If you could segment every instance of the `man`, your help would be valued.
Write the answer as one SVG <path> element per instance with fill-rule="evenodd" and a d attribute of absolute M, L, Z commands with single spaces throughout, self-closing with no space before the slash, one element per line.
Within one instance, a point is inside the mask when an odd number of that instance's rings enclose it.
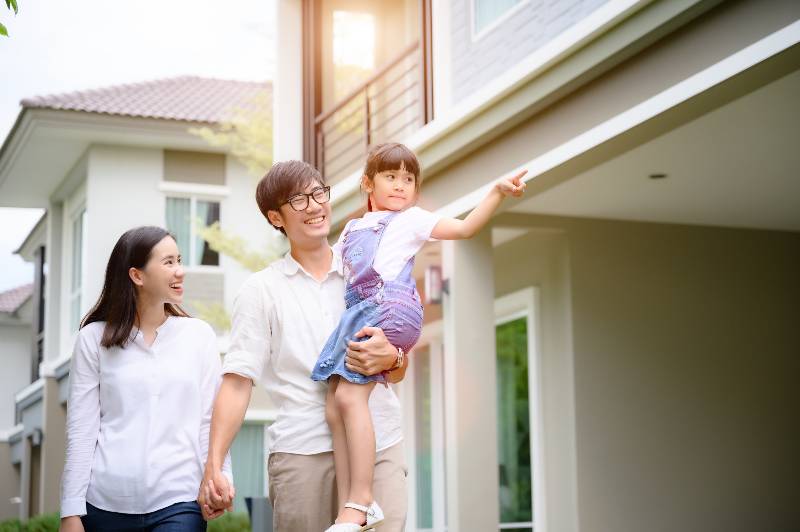
<path fill-rule="evenodd" d="M 257 186 L 256 199 L 260 209 L 271 225 L 287 236 L 291 249 L 284 258 L 248 278 L 236 297 L 232 319 L 231 345 L 223 364 L 223 380 L 215 402 L 210 433 L 209 453 L 198 499 L 208 519 L 218 516 L 231 504 L 232 492 L 220 466 L 244 418 L 253 385 L 261 381 L 279 413 L 270 428 L 269 489 L 276 531 L 324 530 L 331 525 L 343 501 L 336 492 L 331 436 L 325 420 L 325 384 L 312 381 L 309 376 L 318 356 L 344 309 L 342 266 L 334 257 L 327 240 L 330 229 L 330 191 L 319 172 L 305 162 L 289 161 L 275 164 Z M 369 399 L 376 434 L 375 497 L 381 501 L 386 518 L 381 531 L 400 531 L 404 529 L 407 503 L 399 401 L 390 388 L 378 386 Z M 369 340 L 349 343 L 347 367 L 368 376 L 387 370 L 390 382 L 402 380 L 407 362 L 387 340 L 380 329 L 367 327 L 356 335 Z"/>

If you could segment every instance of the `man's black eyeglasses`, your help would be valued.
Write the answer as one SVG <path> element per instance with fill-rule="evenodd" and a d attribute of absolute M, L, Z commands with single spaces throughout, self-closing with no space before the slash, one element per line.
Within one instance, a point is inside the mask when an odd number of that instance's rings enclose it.
<path fill-rule="evenodd" d="M 309 204 L 309 198 L 313 198 L 317 203 L 321 205 L 328 202 L 330 199 L 330 186 L 316 188 L 309 193 L 300 193 L 291 197 L 282 204 L 281 205 L 288 203 L 295 211 L 301 211 L 306 209 Z"/>

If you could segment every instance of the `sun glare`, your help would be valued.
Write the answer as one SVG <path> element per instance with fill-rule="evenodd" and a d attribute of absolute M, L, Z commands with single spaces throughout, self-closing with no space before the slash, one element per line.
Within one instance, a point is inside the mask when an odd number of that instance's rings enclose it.
<path fill-rule="evenodd" d="M 335 65 L 351 65 L 366 69 L 374 69 L 375 56 L 375 23 L 374 16 L 364 13 L 345 11 L 333 11 L 333 59 Z"/>

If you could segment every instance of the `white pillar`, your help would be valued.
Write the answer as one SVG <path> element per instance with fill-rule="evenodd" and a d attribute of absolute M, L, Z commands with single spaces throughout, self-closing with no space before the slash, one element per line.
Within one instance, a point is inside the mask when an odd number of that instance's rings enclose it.
<path fill-rule="evenodd" d="M 44 361 L 57 359 L 64 354 L 64 345 L 62 345 L 62 297 L 63 247 L 63 203 L 51 203 L 47 210 L 47 231 L 45 255 L 48 270 L 45 283 Z"/>
<path fill-rule="evenodd" d="M 496 366 L 493 267 L 492 260 L 491 229 L 487 227 L 472 239 L 458 242 L 443 242 L 443 261 L 444 277 L 449 280 L 449 293 L 444 302 L 444 345 L 446 442 L 447 508 L 448 530 L 497 530 L 499 525 L 499 510 L 496 395 Z"/>
<path fill-rule="evenodd" d="M 292 159 L 303 160 L 303 45 L 302 4 L 301 0 L 279 0 L 276 4 L 276 69 L 273 84 L 273 152 L 275 161 Z"/>

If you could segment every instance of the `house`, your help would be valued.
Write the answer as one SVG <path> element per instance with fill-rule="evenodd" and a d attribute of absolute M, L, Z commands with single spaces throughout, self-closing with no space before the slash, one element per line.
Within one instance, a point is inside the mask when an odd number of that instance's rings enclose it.
<path fill-rule="evenodd" d="M 416 277 L 434 301 L 442 290 L 443 304 L 428 303 L 423 337 L 412 355 L 408 376 L 397 388 L 404 405 L 409 484 L 409 530 L 578 532 L 697 530 L 788 530 L 800 527 L 796 506 L 797 432 L 798 316 L 800 247 L 800 3 L 789 0 L 506 0 L 285 0 L 278 3 L 278 63 L 274 86 L 275 160 L 301 158 L 321 168 L 332 186 L 335 229 L 361 212 L 360 170 L 368 146 L 387 140 L 403 141 L 417 152 L 423 167 L 422 206 L 456 217 L 473 208 L 497 178 L 527 168 L 527 196 L 506 203 L 487 229 L 470 241 L 431 243 L 418 255 Z M 434 283 L 440 271 L 447 283 Z"/>
<path fill-rule="evenodd" d="M 0 295 L 3 368 L 0 402 L 0 485 L 0 519 L 14 517 L 25 519 L 36 514 L 58 510 L 60 477 L 64 459 L 66 402 L 71 351 L 80 320 L 100 294 L 107 259 L 116 240 L 128 228 L 149 224 L 167 227 L 176 235 L 185 263 L 185 307 L 191 312 L 216 305 L 230 309 L 236 291 L 249 272 L 229 257 L 216 253 L 198 236 L 196 220 L 209 224 L 218 221 L 224 230 L 246 238 L 255 250 L 274 244 L 253 201 L 255 178 L 223 148 L 214 148 L 188 129 L 216 125 L 230 118 L 233 109 L 257 105 L 260 95 L 271 95 L 271 84 L 230 81 L 195 77 L 181 77 L 26 99 L 16 122 L 0 150 L 0 206 L 44 208 L 45 214 L 16 252 L 36 266 L 33 286 Z M 233 450 L 238 495 L 265 495 L 264 426 L 274 417 L 266 395 L 257 391 Z M 226 338 L 220 329 L 220 351 L 225 352 Z"/>

